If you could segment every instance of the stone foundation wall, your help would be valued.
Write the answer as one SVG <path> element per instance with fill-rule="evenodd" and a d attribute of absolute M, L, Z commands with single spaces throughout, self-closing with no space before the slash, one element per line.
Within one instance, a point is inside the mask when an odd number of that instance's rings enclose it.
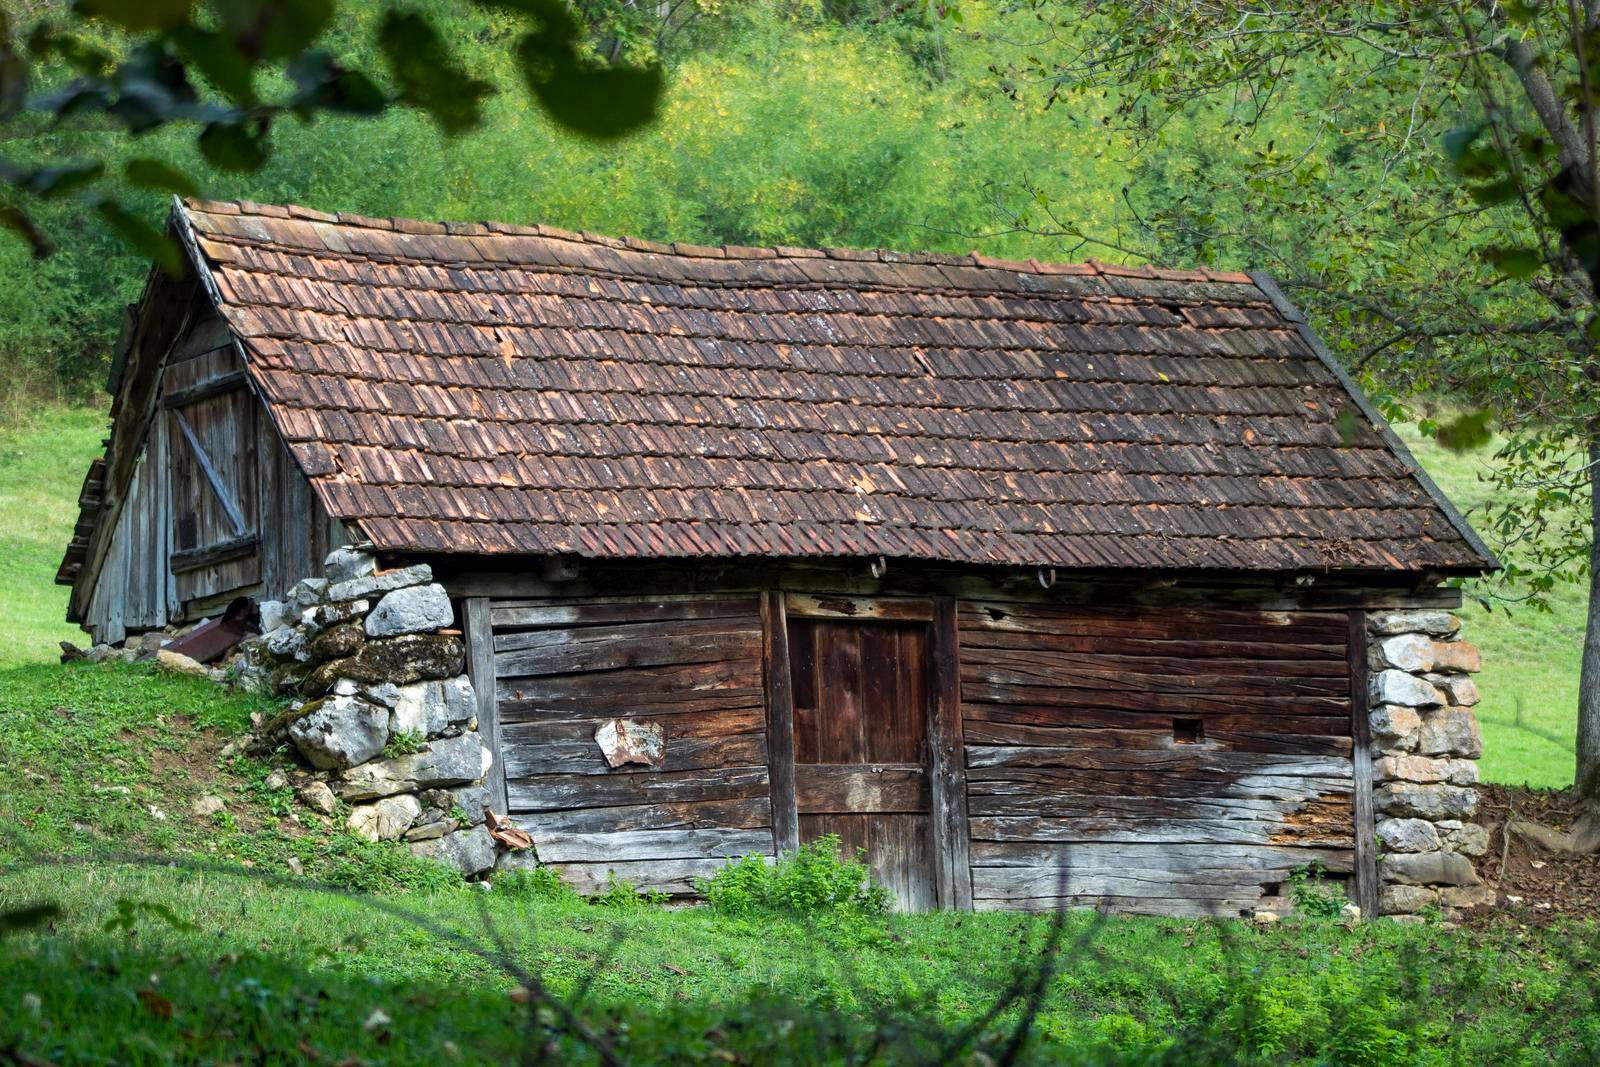
<path fill-rule="evenodd" d="M 297 790 L 303 803 L 332 815 L 339 799 L 349 805 L 348 828 L 366 839 L 405 841 L 416 855 L 450 863 L 470 877 L 493 869 L 498 848 L 485 823 L 489 796 L 483 784 L 494 759 L 477 734 L 476 696 L 464 668 L 465 652 L 448 595 L 425 564 L 380 571 L 373 555 L 341 548 L 326 559 L 324 577 L 301 580 L 285 600 L 260 604 L 262 634 L 241 646 L 239 682 L 296 698 L 288 710 L 263 726 L 260 744 L 290 743 L 313 771 Z"/>
<path fill-rule="evenodd" d="M 1478 759 L 1483 748 L 1473 708 L 1479 698 L 1470 674 L 1480 669 L 1478 649 L 1460 638 L 1460 621 L 1451 613 L 1437 610 L 1377 611 L 1368 616 L 1368 661 L 1370 681 L 1370 716 L 1381 915 L 1409 917 L 1426 908 L 1453 909 L 1492 903 L 1494 893 L 1480 882 L 1471 860 L 1488 848 L 1488 832 L 1473 821 L 1477 806 Z"/>

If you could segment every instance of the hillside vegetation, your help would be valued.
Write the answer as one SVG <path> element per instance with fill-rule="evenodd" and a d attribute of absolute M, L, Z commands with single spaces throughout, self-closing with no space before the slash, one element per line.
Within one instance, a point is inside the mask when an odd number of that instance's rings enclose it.
<path fill-rule="evenodd" d="M 613 1044 L 615 1063 L 932 1062 L 957 1047 L 956 1063 L 1587 1063 L 1600 1049 L 1600 1018 L 1593 1013 L 1600 930 L 1581 922 L 1542 929 L 1511 921 L 1480 931 L 1383 923 L 1350 928 L 1317 916 L 1313 881 L 1306 916 L 1261 929 L 1246 923 L 1069 916 L 1054 934 L 1049 917 L 991 913 L 884 916 L 858 905 L 789 910 L 739 904 L 736 894 L 714 907 L 666 909 L 619 889 L 589 904 L 542 878 L 503 876 L 484 892 L 390 844 L 363 844 L 273 785 L 273 762 L 226 754 L 263 703 L 143 666 L 77 664 L 0 670 L 0 854 L 0 915 L 43 903 L 61 909 L 48 926 L 0 935 L 0 1046 L 15 1063 L 220 1062 L 251 1046 L 261 1062 L 508 1063 L 528 1041 L 548 1045 L 560 1063 L 598 1060 L 546 1009 L 527 1032 L 534 977 Z M 838 880 L 839 869 L 815 861 L 790 884 Z M 1055 967 L 1035 982 L 1034 965 L 1055 938 Z M 1006 1050 L 1024 1020 L 1032 1033 L 1014 1061 Z"/>

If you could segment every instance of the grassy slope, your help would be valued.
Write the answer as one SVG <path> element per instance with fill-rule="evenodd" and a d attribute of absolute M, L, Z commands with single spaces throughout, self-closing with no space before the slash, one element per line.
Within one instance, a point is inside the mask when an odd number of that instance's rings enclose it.
<path fill-rule="evenodd" d="M 1525 607 L 1485 609 L 1471 602 L 1462 611 L 1465 635 L 1481 647 L 1484 669 L 1477 679 L 1482 699 L 1477 711 L 1485 742 L 1480 768 L 1487 781 L 1561 788 L 1573 783 L 1577 691 L 1587 596 L 1585 584 L 1562 584 L 1552 594 L 1549 613 Z M 1400 431 L 1418 459 L 1469 519 L 1490 498 L 1491 488 L 1477 479 L 1488 452 L 1455 455 L 1422 438 L 1409 426 Z"/>
<path fill-rule="evenodd" d="M 58 639 L 83 640 L 76 629 L 61 622 L 67 591 L 50 583 L 76 513 L 75 500 L 83 470 L 98 451 L 103 422 L 95 412 L 69 409 L 45 413 L 28 432 L 0 435 L 0 661 L 0 665 L 55 659 Z M 1551 614 L 1522 608 L 1511 614 L 1469 606 L 1464 613 L 1469 636 L 1483 648 L 1485 669 L 1479 680 L 1484 699 L 1478 710 L 1486 741 L 1482 770 L 1490 781 L 1558 787 L 1571 784 L 1578 666 L 1583 628 L 1584 590 L 1579 586 L 1562 586 L 1553 599 Z M 1464 511 L 1481 505 L 1488 493 L 1475 474 L 1483 454 L 1455 456 L 1407 431 L 1406 437 L 1423 463 Z"/>
<path fill-rule="evenodd" d="M 64 621 L 68 591 L 51 583 L 77 516 L 77 495 L 89 463 L 99 452 L 106 421 L 101 413 L 87 409 L 56 409 L 45 412 L 21 428 L 0 429 L 0 667 L 19 662 L 54 658 L 58 640 L 82 641 L 82 632 Z"/>
<path fill-rule="evenodd" d="M 565 997 L 586 989 L 586 1012 L 615 1027 L 627 1062 L 815 1062 L 829 1031 L 860 1043 L 882 1009 L 911 1039 L 924 1039 L 982 1014 L 1047 934 L 1042 916 L 950 914 L 823 922 L 783 916 L 738 917 L 703 908 L 603 907 L 500 885 L 488 894 L 413 876 L 409 894 L 365 899 L 322 891 L 286 872 L 294 855 L 315 875 L 344 884 L 373 867 L 401 872 L 398 846 L 358 846 L 264 785 L 265 763 L 216 755 L 262 704 L 141 666 L 75 664 L 0 670 L 0 897 L 0 912 L 47 900 L 63 909 L 51 929 L 0 939 L 0 1045 L 52 1063 L 236 1060 L 243 1041 L 262 1048 L 261 1062 L 343 1059 L 393 1063 L 508 1062 L 518 1038 L 511 980 L 489 963 L 391 909 L 402 909 L 487 948 L 493 926 L 511 955 Z M 1081 913 L 1068 919 L 1065 961 L 1042 1003 L 1039 1052 L 1059 1062 L 1135 1062 L 1176 1042 L 1190 1062 L 1546 1062 L 1600 1052 L 1600 1020 L 1582 1021 L 1600 951 L 1600 928 L 1463 930 L 1290 921 L 1271 928 L 1172 920 L 1104 920 Z M 106 854 L 133 849 L 183 858 L 206 869 L 117 862 Z M 191 815 L 189 801 L 204 792 L 226 799 L 226 817 Z M 393 1021 L 367 1030 L 362 1024 L 377 1008 Z M 76 864 L 37 864 L 52 852 L 77 858 Z"/>

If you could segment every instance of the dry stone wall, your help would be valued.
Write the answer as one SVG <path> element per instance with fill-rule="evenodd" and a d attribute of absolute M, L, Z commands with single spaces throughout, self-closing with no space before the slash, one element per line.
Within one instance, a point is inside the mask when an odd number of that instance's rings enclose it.
<path fill-rule="evenodd" d="M 1478 759 L 1483 747 L 1473 709 L 1479 697 L 1470 675 L 1480 669 L 1479 650 L 1461 638 L 1459 618 L 1438 609 L 1373 612 L 1368 618 L 1368 663 L 1370 675 L 1370 717 L 1381 914 L 1405 917 L 1433 907 L 1447 911 L 1494 902 L 1492 890 L 1480 883 L 1472 861 L 1488 848 L 1488 831 L 1473 821 L 1477 808 Z"/>
<path fill-rule="evenodd" d="M 346 803 L 348 829 L 366 839 L 404 841 L 419 856 L 444 861 L 471 877 L 493 869 L 497 845 L 484 822 L 489 796 L 484 783 L 494 758 L 477 733 L 476 696 L 464 668 L 465 652 L 449 597 L 425 564 L 381 571 L 373 555 L 343 547 L 326 558 L 323 577 L 301 580 L 284 600 L 260 604 L 262 635 L 250 641 L 241 662 L 246 683 L 297 697 L 290 709 L 263 728 L 269 740 L 286 739 L 315 773 L 299 791 L 302 802 L 329 815 Z"/>

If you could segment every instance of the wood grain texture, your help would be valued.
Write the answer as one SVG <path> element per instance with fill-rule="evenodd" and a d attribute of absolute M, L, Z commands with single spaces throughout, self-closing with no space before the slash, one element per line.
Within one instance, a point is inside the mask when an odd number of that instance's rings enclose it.
<path fill-rule="evenodd" d="M 796 738 L 788 626 L 783 595 L 775 590 L 762 595 L 763 663 L 767 709 L 773 826 L 776 848 L 780 854 L 796 852 L 801 843 L 796 800 Z"/>
<path fill-rule="evenodd" d="M 461 601 L 467 651 L 467 670 L 475 692 L 480 739 L 495 758 L 486 783 L 490 796 L 490 804 L 497 813 L 506 813 L 508 809 L 506 745 L 500 724 L 498 704 L 495 697 L 496 683 L 492 643 L 491 603 L 487 598 L 473 597 Z"/>
<path fill-rule="evenodd" d="M 1378 913 L 1380 886 L 1377 869 L 1377 848 L 1373 791 L 1374 785 L 1368 706 L 1366 613 L 1358 610 L 1348 614 L 1349 667 L 1351 680 L 1351 724 L 1353 740 L 1354 792 L 1353 806 L 1355 845 L 1354 897 L 1364 917 L 1375 918 Z"/>
<path fill-rule="evenodd" d="M 968 910 L 972 907 L 964 726 L 961 715 L 959 631 L 956 622 L 956 602 L 953 597 L 938 598 L 931 635 L 932 697 L 928 705 L 929 720 L 930 784 L 931 821 L 938 903 L 946 909 Z"/>

